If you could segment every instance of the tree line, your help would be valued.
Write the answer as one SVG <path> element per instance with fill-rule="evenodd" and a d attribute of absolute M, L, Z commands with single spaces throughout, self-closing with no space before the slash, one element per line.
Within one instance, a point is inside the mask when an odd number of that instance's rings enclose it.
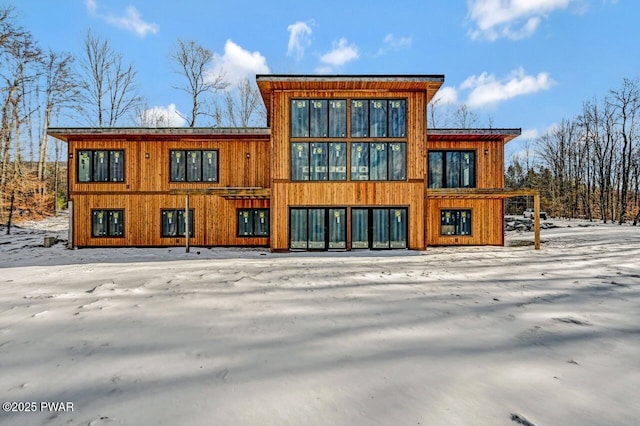
<path fill-rule="evenodd" d="M 88 31 L 78 54 L 42 49 L 29 30 L 20 25 L 17 10 L 10 6 L 0 6 L 0 221 L 9 223 L 14 212 L 25 218 L 42 216 L 54 211 L 65 202 L 64 146 L 57 139 L 51 142 L 46 134 L 51 123 L 65 116 L 71 116 L 82 125 L 93 127 L 113 127 L 131 123 L 144 127 L 170 127 L 173 121 L 164 113 L 150 107 L 139 89 L 137 71 L 134 65 L 112 47 L 108 39 Z M 246 78 L 232 89 L 224 74 L 212 75 L 213 52 L 194 41 L 178 39 L 168 58 L 169 64 L 182 81 L 173 88 L 188 94 L 189 108 L 187 112 L 175 111 L 189 126 L 238 126 L 265 125 L 266 113 L 255 83 Z"/>
<path fill-rule="evenodd" d="M 638 79 L 626 78 L 618 88 L 611 89 L 606 96 L 584 102 L 580 113 L 572 118 L 565 119 L 534 141 L 532 147 L 527 145 L 525 154 L 513 157 L 505 175 L 506 186 L 514 188 L 532 188 L 540 190 L 543 207 L 553 216 L 617 222 L 621 224 L 632 220 L 634 225 L 640 223 L 640 83 Z"/>

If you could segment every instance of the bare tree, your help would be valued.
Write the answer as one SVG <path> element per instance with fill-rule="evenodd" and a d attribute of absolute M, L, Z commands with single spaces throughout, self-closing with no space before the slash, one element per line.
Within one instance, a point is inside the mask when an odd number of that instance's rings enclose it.
<path fill-rule="evenodd" d="M 198 117 L 204 115 L 212 115 L 209 110 L 208 97 L 225 88 L 229 85 L 225 81 L 224 75 L 212 75 L 209 71 L 209 67 L 213 59 L 213 55 L 211 51 L 193 41 L 186 41 L 178 38 L 177 47 L 170 55 L 170 59 L 175 67 L 175 72 L 182 75 L 186 78 L 186 84 L 174 86 L 174 88 L 185 92 L 191 97 L 191 114 L 182 116 L 188 123 L 188 127 L 195 127 Z"/>
<path fill-rule="evenodd" d="M 479 121 L 479 118 L 476 112 L 472 111 L 466 104 L 462 103 L 458 107 L 454 113 L 454 127 L 459 128 L 469 128 L 477 126 Z"/>
<path fill-rule="evenodd" d="M 620 155 L 620 187 L 619 194 L 620 200 L 619 223 L 622 224 L 626 220 L 627 207 L 633 159 L 633 153 L 637 138 L 636 127 L 640 118 L 640 88 L 637 80 L 624 79 L 622 87 L 617 90 L 612 90 L 610 102 L 617 113 L 622 141 L 622 145 Z"/>
<path fill-rule="evenodd" d="M 39 148 L 38 165 L 38 179 L 42 181 L 45 177 L 45 172 L 48 154 L 48 140 L 47 131 L 51 121 L 52 114 L 58 113 L 61 108 L 73 106 L 77 100 L 79 93 L 76 77 L 71 67 L 74 57 L 69 53 L 59 54 L 50 50 L 45 58 L 43 78 L 44 104 L 44 111 Z"/>
<path fill-rule="evenodd" d="M 83 54 L 80 61 L 81 79 L 80 86 L 83 104 L 82 112 L 90 125 L 114 127 L 126 114 L 132 114 L 142 101 L 138 91 L 136 80 L 137 73 L 132 64 L 125 64 L 122 54 L 111 49 L 107 39 L 102 39 L 88 31 L 85 40 Z"/>
<path fill-rule="evenodd" d="M 266 110 L 263 103 L 257 86 L 245 77 L 234 90 L 225 92 L 224 101 L 226 108 L 226 118 L 229 125 L 235 127 L 245 127 L 261 125 L 266 125 Z"/>

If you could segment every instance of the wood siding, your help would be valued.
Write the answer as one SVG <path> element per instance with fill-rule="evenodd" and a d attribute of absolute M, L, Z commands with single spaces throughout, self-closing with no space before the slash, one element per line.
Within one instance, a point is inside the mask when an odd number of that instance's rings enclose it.
<path fill-rule="evenodd" d="M 69 199 L 74 202 L 74 244 L 79 247 L 96 246 L 184 246 L 184 238 L 167 238 L 161 236 L 161 209 L 185 209 L 185 195 L 169 195 L 171 189 L 201 189 L 223 187 L 268 187 L 270 180 L 270 146 L 268 137 L 260 138 L 238 138 L 234 139 L 205 139 L 145 140 L 92 138 L 69 141 Z M 269 208 L 269 200 L 228 200 L 216 195 L 191 195 L 190 207 L 194 209 L 195 232 L 189 243 L 195 246 L 269 246 L 269 238 L 237 237 L 237 208 Z M 218 150 L 218 182 L 170 182 L 170 151 L 175 149 L 184 150 Z M 76 179 L 78 151 L 87 149 L 96 150 L 125 150 L 125 182 L 81 182 Z M 123 209 L 125 236 L 116 238 L 92 237 L 91 214 L 95 209 Z"/>
<path fill-rule="evenodd" d="M 504 204 L 502 199 L 427 199 L 427 246 L 448 245 L 504 245 Z M 450 210 L 448 209 L 465 210 L 471 210 L 471 235 L 466 236 L 456 235 L 440 235 L 441 210 Z"/>
<path fill-rule="evenodd" d="M 425 140 L 426 136 L 426 92 L 348 91 L 284 91 L 276 90 L 271 94 L 272 108 L 271 135 L 272 143 L 271 225 L 271 248 L 275 251 L 283 251 L 289 249 L 289 208 L 312 206 L 368 207 L 383 206 L 408 208 L 408 245 L 410 249 L 422 250 L 426 248 L 424 237 L 425 213 L 424 209 L 426 162 Z M 401 139 L 381 138 L 359 138 L 351 141 L 407 141 L 407 180 L 399 182 L 390 181 L 302 182 L 291 182 L 290 142 L 290 99 L 406 99 L 406 138 Z M 328 138 L 303 138 L 311 142 L 342 141 L 346 139 Z M 350 134 L 350 102 L 347 102 L 347 134 Z M 350 156 L 346 162 L 350 165 Z"/>

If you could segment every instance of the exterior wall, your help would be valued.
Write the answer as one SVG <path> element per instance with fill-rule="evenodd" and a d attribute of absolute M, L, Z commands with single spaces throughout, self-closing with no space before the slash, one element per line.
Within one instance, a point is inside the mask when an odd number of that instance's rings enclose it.
<path fill-rule="evenodd" d="M 184 245 L 184 238 L 167 238 L 161 236 L 161 209 L 185 209 L 185 195 L 172 195 L 168 192 L 173 189 L 204 189 L 220 187 L 268 187 L 270 147 L 268 135 L 262 138 L 211 139 L 178 139 L 160 140 L 150 138 L 146 140 L 124 139 L 102 139 L 92 138 L 69 141 L 69 199 L 74 202 L 74 244 L 79 247 L 92 246 L 171 246 Z M 237 237 L 237 208 L 269 208 L 269 200 L 228 200 L 216 195 L 190 195 L 190 208 L 194 209 L 195 231 L 189 243 L 195 246 L 269 246 L 269 238 Z M 188 150 L 193 149 L 218 150 L 218 182 L 170 182 L 170 153 L 172 149 Z M 76 180 L 78 151 L 83 149 L 102 150 L 125 150 L 125 182 L 102 182 L 80 183 Z M 124 209 L 124 237 L 110 238 L 91 236 L 91 216 L 94 209 Z"/>
<path fill-rule="evenodd" d="M 431 150 L 459 150 L 476 151 L 476 188 L 500 188 L 504 187 L 504 145 L 502 141 L 472 141 L 474 140 L 462 141 L 439 140 L 434 137 L 429 137 L 427 143 L 427 153 Z"/>
<path fill-rule="evenodd" d="M 348 91 L 276 91 L 272 94 L 271 125 L 272 148 L 271 221 L 271 248 L 275 251 L 284 251 L 289 249 L 289 217 L 288 208 L 292 206 L 300 207 L 315 206 L 364 207 L 382 206 L 397 207 L 408 207 L 408 248 L 422 250 L 426 248 L 424 236 L 424 195 L 426 168 L 425 137 L 426 133 L 426 92 Z M 407 146 L 407 181 L 358 181 L 332 182 L 328 181 L 312 182 L 291 182 L 289 109 L 290 100 L 295 98 L 318 99 L 328 98 L 333 99 L 380 99 L 405 98 L 407 102 L 406 140 Z M 347 229 L 347 247 L 350 247 L 350 229 Z M 350 120 L 347 118 L 347 134 L 350 133 Z M 393 141 L 399 139 L 385 138 L 376 140 Z M 308 141 L 319 140 L 312 138 L 303 138 Z M 334 141 L 330 137 L 321 140 Z M 362 142 L 374 139 L 362 138 Z M 349 109 L 346 117 L 350 116 Z"/>
<path fill-rule="evenodd" d="M 436 198 L 427 200 L 427 245 L 431 246 L 436 245 L 504 245 L 504 204 L 502 199 L 454 199 Z M 458 235 L 440 235 L 440 211 L 450 209 L 470 209 L 472 214 L 471 225 L 471 235 L 466 236 Z"/>

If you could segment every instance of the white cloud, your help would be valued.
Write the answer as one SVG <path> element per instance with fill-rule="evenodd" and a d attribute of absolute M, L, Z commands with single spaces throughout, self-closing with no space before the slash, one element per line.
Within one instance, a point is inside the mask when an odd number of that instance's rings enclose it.
<path fill-rule="evenodd" d="M 213 66 L 210 72 L 211 78 L 215 78 L 215 76 L 223 75 L 226 81 L 233 87 L 246 78 L 251 78 L 257 74 L 266 74 L 270 72 L 266 62 L 266 58 L 258 51 L 252 52 L 244 49 L 229 39 L 226 42 L 224 48 L 224 55 L 214 54 L 213 61 Z"/>
<path fill-rule="evenodd" d="M 501 37 L 517 40 L 531 36 L 538 28 L 543 18 L 547 17 L 549 13 L 561 9 L 565 9 L 572 3 L 581 0 L 468 0 L 468 18 L 476 24 L 477 28 L 471 31 L 470 35 L 472 39 L 484 38 L 493 41 Z"/>
<path fill-rule="evenodd" d="M 535 129 L 529 129 L 522 131 L 520 138 L 523 139 L 527 139 L 531 140 L 536 139 L 538 138 L 540 134 L 538 130 L 534 128 Z"/>
<path fill-rule="evenodd" d="M 447 86 L 445 87 L 441 87 L 431 101 L 435 106 L 435 104 L 444 105 L 449 105 L 457 103 L 458 99 L 458 92 L 456 88 Z"/>
<path fill-rule="evenodd" d="M 166 107 L 158 106 L 147 109 L 142 112 L 138 118 L 138 125 L 145 127 L 183 127 L 187 124 L 185 119 L 177 112 L 175 104 L 171 104 Z"/>
<path fill-rule="evenodd" d="M 312 32 L 311 26 L 306 22 L 299 21 L 288 26 L 287 29 L 290 33 L 288 45 L 287 55 L 291 57 L 295 52 L 296 60 L 300 61 L 304 55 L 305 48 L 311 44 L 310 36 Z"/>
<path fill-rule="evenodd" d="M 332 43 L 332 50 L 320 57 L 320 60 L 324 65 L 316 69 L 317 72 L 324 70 L 330 72 L 335 68 L 340 67 L 349 62 L 359 58 L 359 52 L 358 47 L 354 44 L 349 44 L 346 38 L 342 38 L 338 41 Z"/>
<path fill-rule="evenodd" d="M 85 0 L 85 3 L 88 13 L 93 16 L 101 19 L 113 25 L 132 32 L 141 37 L 145 37 L 148 33 L 155 34 L 159 33 L 159 28 L 158 24 L 144 21 L 139 11 L 133 6 L 126 7 L 124 14 L 120 16 L 112 14 L 106 14 L 98 13 L 98 7 L 97 0 Z"/>
<path fill-rule="evenodd" d="M 465 103 L 471 108 L 476 108 L 489 105 L 494 105 L 502 101 L 548 89 L 554 84 L 548 73 L 540 73 L 536 75 L 526 75 L 523 69 L 519 68 L 503 79 L 497 79 L 494 74 L 483 73 L 478 76 L 471 76 L 460 85 L 460 90 L 471 90 Z"/>

